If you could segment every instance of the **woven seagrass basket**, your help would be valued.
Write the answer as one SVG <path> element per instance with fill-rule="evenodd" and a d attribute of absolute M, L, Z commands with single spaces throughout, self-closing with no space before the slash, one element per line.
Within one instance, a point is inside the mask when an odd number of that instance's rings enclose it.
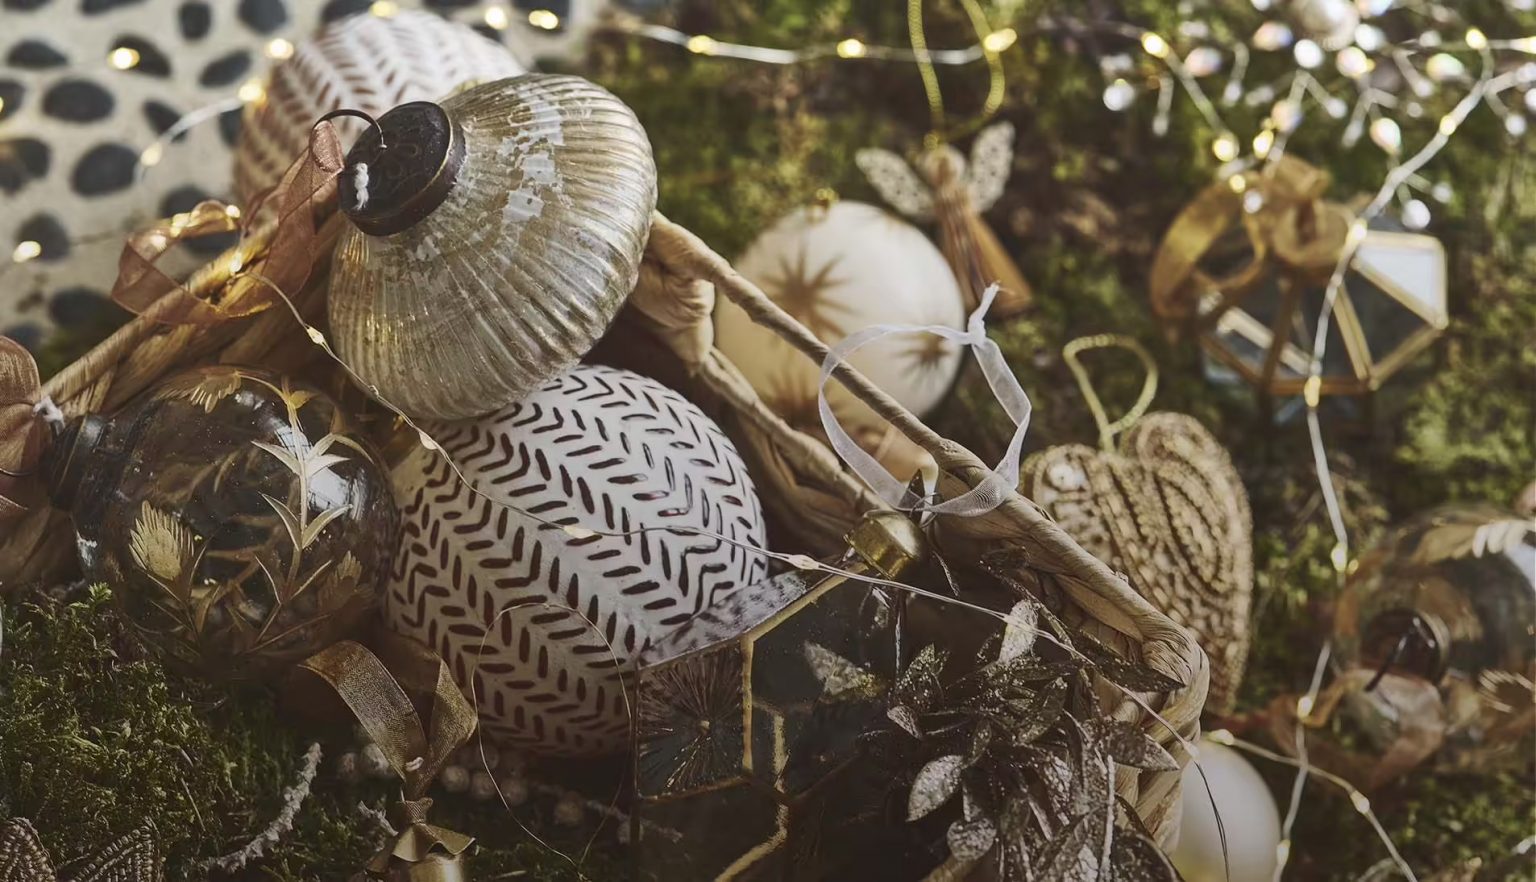
<path fill-rule="evenodd" d="M 864 512 L 884 505 L 844 467 L 825 442 L 793 428 L 764 406 L 740 372 L 713 343 L 712 311 L 718 297 L 727 297 L 820 364 L 827 347 L 690 232 L 657 213 L 654 219 L 639 284 L 604 346 L 649 346 L 666 353 L 667 364 L 649 371 L 671 380 L 713 414 L 744 446 L 766 507 L 794 515 L 782 519 L 804 551 L 821 551 L 836 543 Z M 1196 736 L 1207 687 L 1207 659 L 1187 633 L 1155 609 L 1125 580 L 1076 544 L 1037 506 L 1014 491 L 1002 505 L 984 516 L 939 518 L 934 535 L 943 554 L 976 561 L 986 552 L 1010 548 L 1022 562 L 1018 582 L 1034 586 L 1067 623 L 1184 686 L 1172 692 L 1139 696 L 1146 707 L 1109 688 L 1100 689 L 1106 711 L 1122 720 L 1138 722 L 1183 764 L 1190 758 L 1179 741 Z M 192 365 L 216 362 L 259 365 L 282 372 L 335 373 L 282 304 L 250 316 L 207 325 L 168 324 L 156 319 L 158 302 L 76 362 L 50 379 L 42 389 L 68 416 L 113 411 L 168 374 Z M 0 594 L 23 583 L 64 578 L 72 565 L 72 532 L 64 515 L 40 509 L 14 524 L 0 542 Z M 968 450 L 938 435 L 857 372 L 844 367 L 836 377 L 915 444 L 930 453 L 940 469 L 940 494 L 951 497 L 983 481 L 989 469 Z M 1159 840 L 1169 843 L 1177 833 L 1180 773 L 1119 769 L 1117 790 Z M 231 277 L 230 267 L 250 267 L 265 254 L 274 235 L 269 225 L 257 224 L 228 252 L 196 271 L 185 284 L 193 295 L 206 298 L 242 282 Z M 323 325 L 326 266 L 316 266 L 309 283 L 291 298 L 295 308 L 311 324 Z M 323 253 L 328 253 L 345 220 L 334 213 L 318 230 Z M 1148 713 L 1148 706 L 1179 735 Z"/>

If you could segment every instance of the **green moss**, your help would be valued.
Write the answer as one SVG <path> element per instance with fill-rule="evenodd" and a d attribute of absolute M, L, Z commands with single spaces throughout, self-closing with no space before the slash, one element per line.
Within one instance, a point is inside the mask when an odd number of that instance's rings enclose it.
<path fill-rule="evenodd" d="M 111 608 L 106 588 L 95 588 L 73 602 L 42 601 L 3 607 L 5 628 L 0 661 L 0 815 L 30 818 L 57 860 L 70 859 L 152 819 L 166 843 L 169 879 L 203 878 L 198 863 L 241 848 L 271 822 L 296 776 L 308 744 L 319 736 L 332 756 L 345 747 L 346 737 L 304 732 L 279 717 L 266 693 L 232 695 L 211 685 L 168 677 L 156 662 L 140 657 Z M 359 803 L 382 807 L 397 788 L 382 782 L 347 787 L 324 765 L 289 834 L 256 867 L 264 880 L 341 880 L 356 872 L 380 844 L 376 828 L 356 810 Z M 442 799 L 433 820 L 479 837 L 481 843 L 469 862 L 476 879 L 521 872 L 538 879 L 575 879 L 578 873 L 562 854 L 581 855 L 591 831 L 552 830 L 544 809 L 532 803 L 517 812 L 528 834 L 500 807 L 449 797 Z M 583 872 L 598 879 L 619 878 L 622 858 L 609 831 L 583 864 Z"/>

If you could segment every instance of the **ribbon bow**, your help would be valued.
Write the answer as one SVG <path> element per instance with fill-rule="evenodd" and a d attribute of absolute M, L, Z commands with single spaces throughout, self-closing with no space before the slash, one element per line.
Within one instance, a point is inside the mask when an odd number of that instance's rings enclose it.
<path fill-rule="evenodd" d="M 165 323 L 204 325 L 255 314 L 274 304 L 274 291 L 295 292 L 304 285 L 321 254 L 317 225 L 336 207 L 337 179 L 343 167 L 343 153 L 333 125 L 323 120 L 312 129 L 308 150 L 294 161 L 276 186 L 257 196 L 245 211 L 212 199 L 130 235 L 120 256 L 118 275 L 110 296 L 131 312 Z M 186 281 L 177 281 L 158 265 L 174 246 L 192 240 L 239 230 L 241 242 L 218 258 L 200 267 Z"/>
<path fill-rule="evenodd" d="M 427 822 L 432 800 L 424 795 L 451 754 L 467 741 L 477 725 L 474 711 L 456 685 L 446 664 L 426 647 L 403 636 L 385 633 L 377 640 L 378 655 L 354 641 L 342 641 L 305 660 L 298 668 L 319 676 L 346 703 L 403 782 L 401 798 L 388 815 L 399 832 L 394 840 L 369 860 L 368 873 L 381 878 L 397 873 L 416 882 L 456 882 L 464 877 L 457 858 L 475 841 L 470 837 Z M 424 727 L 411 694 L 430 699 L 429 727 Z"/>
<path fill-rule="evenodd" d="M 1328 174 L 1298 159 L 1286 156 L 1265 167 L 1246 171 L 1208 186 L 1178 215 L 1166 233 L 1152 264 L 1150 290 L 1153 311 L 1166 320 L 1187 320 L 1198 315 L 1213 316 L 1264 280 L 1276 263 L 1305 276 L 1327 278 L 1346 242 L 1353 215 L 1346 207 L 1321 200 L 1329 184 Z M 1219 308 L 1209 309 L 1200 302 L 1209 292 L 1219 292 L 1226 300 Z"/>
<path fill-rule="evenodd" d="M 1005 361 L 999 348 L 986 334 L 984 318 L 1000 290 L 996 282 L 984 290 L 979 306 L 970 314 L 965 331 L 939 325 L 878 324 L 857 331 L 830 348 L 822 364 L 818 389 L 818 409 L 823 427 L 835 452 L 880 498 L 895 508 L 961 516 L 978 516 L 996 509 L 1018 485 L 1022 446 L 1032 410 L 1031 402 Z M 962 494 L 942 502 L 928 503 L 855 442 L 837 419 L 826 394 L 827 384 L 838 365 L 862 347 L 889 335 L 926 332 L 970 348 L 993 394 L 1016 426 L 1002 460 L 981 484 Z"/>

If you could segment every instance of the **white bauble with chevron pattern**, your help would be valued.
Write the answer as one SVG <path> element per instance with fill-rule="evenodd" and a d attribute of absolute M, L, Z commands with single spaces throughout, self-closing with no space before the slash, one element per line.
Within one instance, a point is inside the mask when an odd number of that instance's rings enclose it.
<path fill-rule="evenodd" d="M 394 630 L 418 638 L 439 652 L 477 706 L 485 729 L 539 753 L 580 756 L 617 750 L 628 743 L 629 711 L 620 681 L 646 646 L 726 595 L 765 576 L 766 557 L 706 535 L 640 528 L 696 528 L 762 548 L 765 539 L 760 507 L 752 481 L 732 444 L 712 421 L 680 394 L 646 377 L 609 367 L 579 365 L 508 408 L 475 420 L 428 428 L 477 489 L 519 507 L 513 511 L 469 490 L 438 453 L 419 449 L 394 470 L 395 491 L 404 518 L 401 544 L 386 602 L 387 621 Z M 569 531 L 539 521 L 583 528 Z"/>
<path fill-rule="evenodd" d="M 511 52 L 468 27 L 423 11 L 400 11 L 391 16 L 363 15 L 344 19 L 323 29 L 313 40 L 298 45 L 290 57 L 275 64 L 266 80 L 264 99 L 247 103 L 235 155 L 235 191 L 242 203 L 279 181 L 289 165 L 307 148 L 310 131 L 320 116 L 335 109 L 350 108 L 378 116 L 398 105 L 417 100 L 436 101 L 467 85 L 498 80 L 527 72 L 527 68 Z M 346 145 L 366 124 L 347 117 L 335 122 Z"/>

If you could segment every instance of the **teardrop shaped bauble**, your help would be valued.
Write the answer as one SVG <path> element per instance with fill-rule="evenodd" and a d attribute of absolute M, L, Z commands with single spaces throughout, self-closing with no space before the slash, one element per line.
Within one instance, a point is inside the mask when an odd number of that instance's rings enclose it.
<path fill-rule="evenodd" d="M 473 695 L 486 730 L 541 753 L 578 756 L 615 750 L 627 743 L 631 713 L 621 681 L 645 647 L 740 587 L 755 583 L 765 574 L 766 558 L 747 549 L 765 544 L 761 511 L 752 481 L 732 444 L 700 410 L 674 391 L 648 378 L 614 368 L 580 365 L 509 407 L 485 418 L 428 429 L 462 471 L 462 481 L 441 454 L 420 448 L 394 470 L 394 487 L 403 515 L 402 540 L 386 602 L 386 620 L 392 629 L 421 640 L 441 654 L 462 688 Z M 728 537 L 738 545 L 680 527 Z"/>
<path fill-rule="evenodd" d="M 341 206 L 353 221 L 338 243 L 329 294 L 329 317 L 338 350 L 371 393 L 413 417 L 448 420 L 477 417 L 507 406 L 576 362 L 602 335 L 636 282 L 656 197 L 656 174 L 649 141 L 631 109 L 606 90 L 575 76 L 531 74 L 467 89 L 438 104 L 406 104 L 388 113 L 352 147 L 341 181 Z"/>
<path fill-rule="evenodd" d="M 321 115 L 346 107 L 377 116 L 404 102 L 441 99 L 465 85 L 494 81 L 524 73 L 528 69 L 510 51 L 469 28 L 427 12 L 407 10 L 390 17 L 365 15 L 348 18 L 327 26 L 314 39 L 298 44 L 290 57 L 273 65 L 261 99 L 247 103 L 235 152 L 235 193 L 243 203 L 278 182 L 288 167 L 307 147 L 311 129 Z M 344 140 L 362 132 L 364 123 L 352 118 L 336 121 Z"/>

